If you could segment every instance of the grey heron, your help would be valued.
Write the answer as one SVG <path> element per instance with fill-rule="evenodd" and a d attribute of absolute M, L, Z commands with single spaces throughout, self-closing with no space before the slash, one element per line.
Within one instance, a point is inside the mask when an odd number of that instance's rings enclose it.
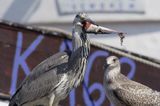
<path fill-rule="evenodd" d="M 72 40 L 73 49 L 71 55 L 69 55 L 65 52 L 60 52 L 48 58 L 35 67 L 31 72 L 23 81 L 18 88 L 13 96 L 12 97 L 9 106 L 36 106 L 40 105 L 47 106 L 57 106 L 60 100 L 61 100 L 65 99 L 72 89 L 77 87 L 83 79 L 87 62 L 87 58 L 89 54 L 90 48 L 90 43 L 87 36 L 87 33 L 102 34 L 118 34 L 122 37 L 123 32 L 120 32 L 97 25 L 89 18 L 87 14 L 83 13 L 78 13 L 80 14 L 77 14 L 73 22 L 73 26 L 72 35 L 73 35 Z"/>
<path fill-rule="evenodd" d="M 129 79 L 120 72 L 121 66 L 120 68 L 120 63 L 119 59 L 115 56 L 111 56 L 107 58 L 104 67 L 105 72 L 104 77 L 104 87 L 106 91 L 106 94 L 111 103 L 112 103 L 116 106 L 160 106 L 160 93 L 144 85 L 137 82 L 133 81 Z"/>

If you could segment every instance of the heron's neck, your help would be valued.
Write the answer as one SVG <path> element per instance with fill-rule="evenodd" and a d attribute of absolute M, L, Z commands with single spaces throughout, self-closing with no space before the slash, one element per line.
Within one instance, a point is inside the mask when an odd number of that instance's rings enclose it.
<path fill-rule="evenodd" d="M 73 50 L 68 63 L 68 67 L 70 71 L 69 70 L 68 75 L 73 76 L 71 77 L 70 77 L 73 83 L 73 86 L 76 87 L 81 83 L 79 82 L 82 82 L 86 68 L 87 62 L 87 58 L 89 54 L 90 48 L 90 44 L 87 38 L 87 37 L 80 27 L 76 28 L 74 28 L 73 31 L 72 36 L 73 36 L 72 40 Z"/>
<path fill-rule="evenodd" d="M 75 72 L 72 72 L 77 74 L 75 75 L 77 75 L 79 71 L 84 71 L 85 67 L 86 67 L 87 59 L 88 56 L 90 51 L 90 44 L 88 40 L 86 35 L 82 35 L 85 34 L 81 29 L 79 26 L 78 28 L 74 28 L 73 30 L 72 37 L 73 35 L 72 40 L 72 44 L 73 46 L 72 53 L 69 60 L 69 64 L 68 64 L 70 69 Z"/>
<path fill-rule="evenodd" d="M 87 59 L 90 49 L 90 43 L 85 32 L 83 32 L 82 28 L 77 26 L 77 27 L 74 28 L 72 34 L 73 35 L 72 38 L 73 52 L 72 54 L 77 51 L 79 51 L 80 52 L 82 57 L 86 57 Z"/>

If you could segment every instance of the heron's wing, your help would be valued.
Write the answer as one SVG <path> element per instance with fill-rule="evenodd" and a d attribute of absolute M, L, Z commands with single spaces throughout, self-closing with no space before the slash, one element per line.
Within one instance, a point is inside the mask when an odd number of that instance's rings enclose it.
<path fill-rule="evenodd" d="M 25 104 L 25 103 L 40 99 L 43 97 L 47 96 L 51 94 L 51 92 L 53 92 L 57 86 L 57 85 L 59 82 L 58 78 L 60 77 L 56 74 L 57 67 L 49 71 L 44 74 L 40 75 L 37 79 L 34 80 L 29 83 L 24 84 L 21 88 L 17 94 L 18 100 L 19 103 L 21 104 Z"/>
<path fill-rule="evenodd" d="M 124 104 L 128 106 L 142 106 L 146 105 L 149 106 L 147 105 L 152 106 L 157 106 L 157 104 L 160 104 L 159 101 L 160 103 L 160 96 L 159 92 L 154 91 L 148 87 L 139 83 L 133 81 L 129 81 L 128 83 L 121 85 L 120 86 L 120 87 L 115 89 L 114 91 L 113 89 L 113 94 L 114 94 L 116 98 Z"/>
<path fill-rule="evenodd" d="M 65 52 L 61 52 L 57 53 L 43 61 L 35 67 L 32 71 L 28 76 L 28 78 L 27 76 L 23 83 L 25 83 L 25 80 L 29 82 L 30 81 L 32 81 L 38 77 L 42 74 L 48 71 L 49 71 L 54 68 L 58 66 L 67 62 L 68 62 L 68 58 L 69 58 L 68 54 Z"/>
<path fill-rule="evenodd" d="M 42 97 L 48 94 L 48 90 L 49 92 L 53 86 L 57 84 L 59 80 L 58 78 L 59 78 L 57 74 L 57 70 L 59 70 L 59 68 L 63 67 L 65 68 L 68 61 L 68 57 L 67 53 L 63 52 L 59 53 L 58 53 L 48 58 L 35 67 L 32 71 L 24 80 L 20 85 L 17 90 L 15 94 L 13 96 L 11 100 L 11 101 L 14 100 L 19 103 L 22 104 L 29 101 L 33 101 L 34 99 Z"/>

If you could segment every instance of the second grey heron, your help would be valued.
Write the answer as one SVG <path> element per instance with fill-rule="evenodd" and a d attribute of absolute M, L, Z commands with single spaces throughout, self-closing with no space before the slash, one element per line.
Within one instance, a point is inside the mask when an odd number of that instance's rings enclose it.
<path fill-rule="evenodd" d="M 115 104 L 113 105 L 116 106 L 160 106 L 160 92 L 158 92 L 144 85 L 137 82 L 133 81 L 129 79 L 120 72 L 120 63 L 119 59 L 115 56 L 111 56 L 106 59 L 106 62 L 104 66 L 105 70 L 104 79 L 104 87 L 106 91 L 106 94 L 111 103 Z"/>
<path fill-rule="evenodd" d="M 90 50 L 90 43 L 87 36 L 87 33 L 104 34 L 118 34 L 122 36 L 123 33 L 119 32 L 116 31 L 111 29 L 105 28 L 95 24 L 85 13 L 80 13 L 76 15 L 76 16 L 73 23 L 72 40 L 73 49 L 71 54 L 70 56 L 65 52 L 60 52 L 48 58 L 35 67 L 31 72 L 24 80 L 20 85 L 15 93 L 12 97 L 9 106 L 36 106 L 40 105 L 47 106 L 57 106 L 59 103 L 59 101 L 64 99 L 69 94 L 72 89 L 78 86 L 83 79 L 87 62 L 87 58 L 89 54 Z"/>

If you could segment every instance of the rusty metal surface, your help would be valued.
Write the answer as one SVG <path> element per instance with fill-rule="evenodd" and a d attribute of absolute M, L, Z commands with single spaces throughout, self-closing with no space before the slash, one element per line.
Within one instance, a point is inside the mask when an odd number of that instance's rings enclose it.
<path fill-rule="evenodd" d="M 29 29 L 24 27 L 17 27 L 13 25 L 9 25 L 0 23 L 0 92 L 7 94 L 13 94 L 16 88 L 30 71 L 38 64 L 45 59 L 50 56 L 60 51 L 67 50 L 65 49 L 71 50 L 71 40 L 67 39 L 63 36 L 64 33 L 57 32 L 47 33 L 41 33 L 44 31 L 33 29 Z M 83 84 L 72 92 L 68 97 L 68 98 L 61 102 L 61 106 L 85 106 L 83 105 L 92 106 L 109 106 L 109 101 L 106 99 L 102 84 L 103 78 L 104 73 L 102 68 L 106 57 L 110 55 L 115 55 L 119 57 L 121 61 L 122 65 L 122 72 L 130 78 L 134 80 L 142 83 L 156 90 L 160 90 L 160 84 L 158 83 L 160 79 L 160 69 L 143 63 L 130 58 L 125 57 L 117 53 L 114 53 L 110 51 L 99 48 L 95 46 L 91 46 L 91 51 L 90 55 L 88 59 L 88 64 L 85 77 Z"/>

